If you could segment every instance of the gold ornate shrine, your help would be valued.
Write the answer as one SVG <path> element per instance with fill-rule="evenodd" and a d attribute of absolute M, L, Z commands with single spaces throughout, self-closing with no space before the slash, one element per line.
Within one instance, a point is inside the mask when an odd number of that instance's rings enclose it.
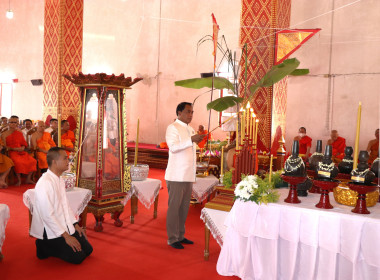
<path fill-rule="evenodd" d="M 111 212 L 115 226 L 120 226 L 124 223 L 118 218 L 125 208 L 121 203 L 130 189 L 131 183 L 130 170 L 127 164 L 127 137 L 124 89 L 129 89 L 142 78 L 137 78 L 133 80 L 129 77 L 110 75 L 103 74 L 87 75 L 80 74 L 64 77 L 80 88 L 81 103 L 80 114 L 78 120 L 78 124 L 76 151 L 78 151 L 75 161 L 78 187 L 85 188 L 92 191 L 92 198 L 88 206 L 88 211 L 94 215 L 96 220 L 95 231 L 102 231 L 103 215 Z"/>

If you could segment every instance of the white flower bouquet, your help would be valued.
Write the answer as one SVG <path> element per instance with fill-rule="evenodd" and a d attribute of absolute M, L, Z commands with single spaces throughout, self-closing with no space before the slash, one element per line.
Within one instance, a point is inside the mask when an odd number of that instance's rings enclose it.
<path fill-rule="evenodd" d="M 279 194 L 274 189 L 273 184 L 269 184 L 266 180 L 263 180 L 256 175 L 242 175 L 242 180 L 236 185 L 234 193 L 235 195 L 235 199 L 239 199 L 243 201 L 254 201 L 256 204 L 277 202 L 279 198 Z"/>

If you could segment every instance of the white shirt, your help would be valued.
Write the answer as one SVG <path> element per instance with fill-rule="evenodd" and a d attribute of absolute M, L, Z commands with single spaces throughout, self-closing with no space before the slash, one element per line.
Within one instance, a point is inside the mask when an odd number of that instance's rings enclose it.
<path fill-rule="evenodd" d="M 25 128 L 20 131 L 23 133 L 24 138 L 26 141 L 29 147 L 31 146 L 31 135 L 27 135 L 27 133 L 31 130 L 29 130 Z"/>
<path fill-rule="evenodd" d="M 49 127 L 45 129 L 45 132 L 51 133 L 53 131 L 52 127 Z"/>
<path fill-rule="evenodd" d="M 169 125 L 166 131 L 166 141 L 169 148 L 169 156 L 167 168 L 165 174 L 165 180 L 171 181 L 182 182 L 195 182 L 196 176 L 196 144 L 191 141 L 191 136 L 196 134 L 195 133 L 194 129 L 185 123 L 177 119 L 175 122 Z"/>
<path fill-rule="evenodd" d="M 71 236 L 75 231 L 73 224 L 77 221 L 67 201 L 65 186 L 63 179 L 57 176 L 48 169 L 38 181 L 35 187 L 35 200 L 33 206 L 32 221 L 30 231 L 30 235 L 39 239 L 43 239 L 43 233 L 45 228 L 48 239 L 59 238 L 64 232 L 68 232 Z"/>

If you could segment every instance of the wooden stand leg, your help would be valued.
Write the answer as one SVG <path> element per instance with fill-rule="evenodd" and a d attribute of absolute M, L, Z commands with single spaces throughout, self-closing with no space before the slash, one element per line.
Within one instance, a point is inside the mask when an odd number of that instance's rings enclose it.
<path fill-rule="evenodd" d="M 94 227 L 95 232 L 99 232 L 103 231 L 103 228 L 102 223 L 104 220 L 103 215 L 99 216 L 98 216 L 94 214 L 94 215 L 96 222 L 95 226 Z"/>
<path fill-rule="evenodd" d="M 115 226 L 120 227 L 124 224 L 123 223 L 119 218 L 122 212 L 116 211 L 113 214 L 113 219 L 115 220 L 114 223 Z"/>
<path fill-rule="evenodd" d="M 136 196 L 134 195 L 132 195 L 131 200 L 131 214 L 130 218 L 131 224 L 134 224 L 134 215 L 137 214 L 137 204 L 138 200 Z"/>
<path fill-rule="evenodd" d="M 156 219 L 157 217 L 157 213 L 158 203 L 159 195 L 157 195 L 154 202 L 154 209 L 153 218 Z"/>
<path fill-rule="evenodd" d="M 88 208 L 86 207 L 80 215 L 80 219 L 79 224 L 85 231 L 86 229 L 86 224 L 87 218 Z"/>
<path fill-rule="evenodd" d="M 210 231 L 206 225 L 205 223 L 205 243 L 204 256 L 204 260 L 208 261 L 209 259 L 209 245 L 210 235 Z"/>

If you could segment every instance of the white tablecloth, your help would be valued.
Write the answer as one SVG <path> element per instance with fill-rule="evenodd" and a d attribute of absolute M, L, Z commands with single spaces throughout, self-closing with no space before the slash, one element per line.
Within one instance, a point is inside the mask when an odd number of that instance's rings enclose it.
<path fill-rule="evenodd" d="M 86 207 L 88 203 L 91 199 L 92 195 L 91 191 L 87 189 L 79 188 L 76 187 L 71 190 L 66 192 L 69 205 L 74 213 L 74 214 L 78 220 L 79 216 L 83 211 Z M 28 189 L 23 195 L 23 201 L 25 205 L 30 211 L 33 216 L 33 212 L 34 196 L 35 190 L 33 189 Z"/>
<path fill-rule="evenodd" d="M 5 231 L 6 225 L 10 217 L 10 213 L 9 208 L 6 204 L 0 204 L 0 254 L 1 252 L 2 246 L 5 239 Z"/>
<path fill-rule="evenodd" d="M 283 202 L 289 192 L 286 188 L 278 191 L 281 195 L 279 202 L 266 205 L 259 206 L 253 202 L 244 202 L 237 200 L 227 218 L 225 224 L 227 228 L 224 238 L 223 246 L 217 264 L 217 270 L 219 274 L 227 276 L 236 275 L 243 279 L 261 279 L 265 280 L 278 279 L 316 279 L 365 280 L 380 279 L 380 205 L 368 208 L 371 214 L 367 215 L 355 214 L 351 212 L 352 207 L 337 204 L 330 193 L 330 201 L 334 208 L 330 210 L 322 210 L 315 207 L 319 200 L 320 194 L 311 194 L 307 197 L 301 197 L 302 204 L 290 204 Z"/>
<path fill-rule="evenodd" d="M 213 192 L 214 188 L 219 182 L 219 181 L 215 176 L 211 175 L 210 176 L 204 177 L 198 177 L 197 176 L 196 181 L 193 185 L 192 194 L 195 199 L 199 202 L 201 202 L 207 198 L 207 196 Z"/>
<path fill-rule="evenodd" d="M 223 239 L 227 228 L 225 225 L 225 221 L 229 212 L 212 209 L 207 208 L 203 208 L 201 212 L 201 217 L 200 217 L 205 223 L 205 224 L 210 231 L 214 238 L 221 247 L 223 246 Z"/>
<path fill-rule="evenodd" d="M 161 188 L 161 180 L 149 178 L 146 179 L 142 181 L 132 181 L 130 190 L 127 194 L 122 203 L 125 206 L 128 201 L 132 196 L 132 195 L 136 195 L 140 202 L 148 209 L 149 209 L 154 202 L 155 199 L 159 193 L 159 191 Z"/>

